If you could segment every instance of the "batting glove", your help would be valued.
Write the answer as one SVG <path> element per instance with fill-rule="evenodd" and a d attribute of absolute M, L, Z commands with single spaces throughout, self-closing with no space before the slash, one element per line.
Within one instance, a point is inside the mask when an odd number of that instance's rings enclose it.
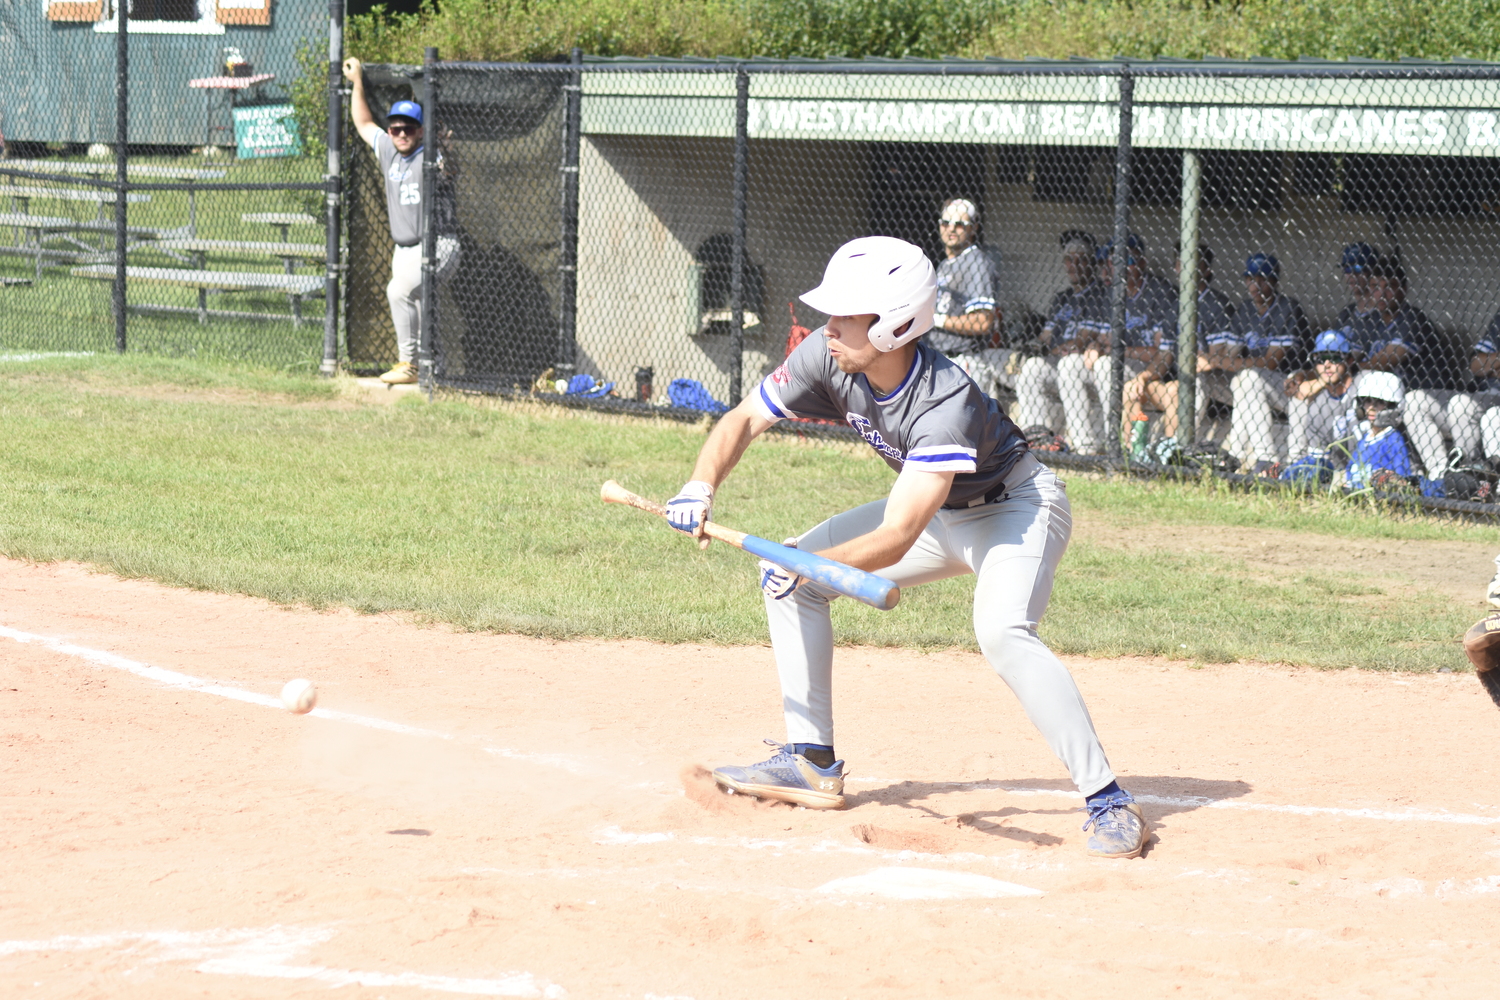
<path fill-rule="evenodd" d="M 679 494 L 667 502 L 667 520 L 671 527 L 683 532 L 696 535 L 699 531 L 700 525 L 710 520 L 713 492 L 713 488 L 709 483 L 701 481 L 690 481 L 684 485 Z"/>
<path fill-rule="evenodd" d="M 765 594 L 775 600 L 781 600 L 793 593 L 805 578 L 766 560 L 762 559 L 758 564 L 761 571 L 760 586 Z M 783 544 L 796 549 L 797 538 L 785 539 Z"/>

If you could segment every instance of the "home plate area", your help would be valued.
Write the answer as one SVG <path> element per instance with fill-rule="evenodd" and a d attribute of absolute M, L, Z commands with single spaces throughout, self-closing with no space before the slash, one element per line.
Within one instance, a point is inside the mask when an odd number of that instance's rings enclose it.
<path fill-rule="evenodd" d="M 1069 659 L 1121 780 L 1142 802 L 1156 832 L 1145 858 L 1120 863 L 1086 856 L 1079 799 L 1004 687 L 974 654 L 843 648 L 838 652 L 839 750 L 852 767 L 847 810 L 815 811 L 719 793 L 706 768 L 751 761 L 781 726 L 771 650 L 468 635 L 374 616 L 289 609 L 242 597 L 181 591 L 65 567 L 0 562 L 0 769 L 6 878 L 0 880 L 0 994 L 9 997 L 411 997 L 439 995 L 720 1000 L 982 996 L 1074 997 L 1116 990 L 1204 997 L 1489 996 L 1498 955 L 1489 930 L 1500 895 L 1500 719 L 1471 676 L 1326 673 L 1242 664 L 1198 669 L 1163 662 Z M 318 684 L 318 709 L 299 717 L 282 708 L 276 692 L 293 676 Z"/>

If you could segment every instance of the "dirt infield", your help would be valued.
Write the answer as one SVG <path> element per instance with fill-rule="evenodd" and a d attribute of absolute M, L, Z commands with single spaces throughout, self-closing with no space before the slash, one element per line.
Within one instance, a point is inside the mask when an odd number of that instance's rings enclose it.
<path fill-rule="evenodd" d="M 81 568 L 0 562 L 1 995 L 9 997 L 231 997 L 460 995 L 711 1000 L 1126 995 L 1213 997 L 1493 996 L 1500 872 L 1500 716 L 1470 675 L 1330 673 L 1242 665 L 1201 669 L 1143 661 L 1070 661 L 1123 782 L 1143 798 L 1158 837 L 1143 860 L 1105 863 L 1084 856 L 1077 797 L 1009 694 L 977 655 L 858 649 L 839 652 L 840 750 L 853 771 L 851 808 L 829 814 L 721 797 L 694 767 L 760 758 L 760 737 L 781 735 L 770 649 L 547 641 L 449 632 L 386 617 L 282 609 L 264 602 L 97 576 Z M 295 718 L 271 700 L 294 675 L 320 685 L 320 712 Z"/>

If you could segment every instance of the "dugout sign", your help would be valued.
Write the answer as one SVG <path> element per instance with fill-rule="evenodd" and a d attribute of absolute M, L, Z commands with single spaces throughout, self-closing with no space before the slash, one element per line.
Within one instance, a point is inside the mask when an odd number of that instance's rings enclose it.
<path fill-rule="evenodd" d="M 1422 108 L 1294 107 L 1227 105 L 1185 106 L 1136 105 L 1131 139 L 1136 145 L 1175 148 L 1451 155 L 1500 155 L 1500 111 Z M 1018 103 L 885 101 L 750 100 L 748 134 L 761 138 L 975 142 L 1056 145 L 1113 145 L 1117 139 L 1119 114 L 1114 103 Z"/>
<path fill-rule="evenodd" d="M 233 108 L 233 118 L 238 158 L 262 158 L 295 156 L 301 153 L 300 133 L 296 124 L 294 111 L 290 103 Z"/>

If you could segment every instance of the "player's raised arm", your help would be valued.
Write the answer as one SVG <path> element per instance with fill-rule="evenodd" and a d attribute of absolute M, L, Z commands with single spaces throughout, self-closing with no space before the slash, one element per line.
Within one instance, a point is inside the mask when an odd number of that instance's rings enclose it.
<path fill-rule="evenodd" d="M 343 62 L 343 75 L 351 82 L 351 116 L 357 132 L 362 139 L 373 148 L 377 137 L 383 131 L 370 113 L 365 94 L 362 63 L 358 58 L 350 57 Z"/>

